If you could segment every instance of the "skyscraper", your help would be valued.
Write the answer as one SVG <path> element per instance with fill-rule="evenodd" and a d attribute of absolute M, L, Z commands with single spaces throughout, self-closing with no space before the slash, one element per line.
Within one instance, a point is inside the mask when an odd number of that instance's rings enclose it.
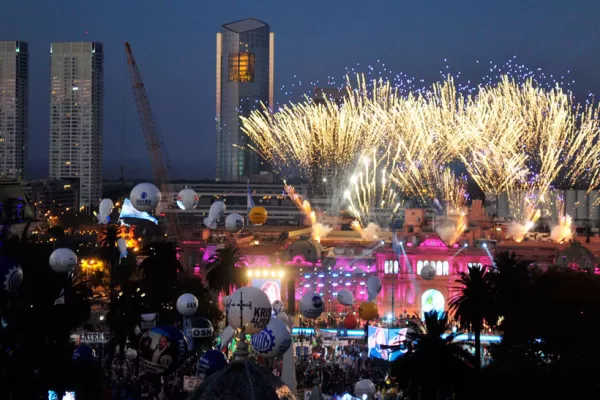
<path fill-rule="evenodd" d="M 240 129 L 239 117 L 249 115 L 252 110 L 259 108 L 264 104 L 273 110 L 274 60 L 274 35 L 266 23 L 251 18 L 223 25 L 220 33 L 217 33 L 216 98 L 217 143 L 216 170 L 217 181 L 245 181 L 248 176 L 260 173 L 260 159 L 257 154 L 248 150 L 249 139 Z"/>
<path fill-rule="evenodd" d="M 99 203 L 102 195 L 102 157 L 104 76 L 103 63 L 103 44 L 94 42 L 51 43 L 51 91 L 50 114 L 50 178 L 76 178 L 79 182 L 79 207 L 85 207 L 88 212 Z"/>
<path fill-rule="evenodd" d="M 28 123 L 28 46 L 26 42 L 16 41 L 0 41 L 0 178 L 22 179 L 26 177 Z"/>

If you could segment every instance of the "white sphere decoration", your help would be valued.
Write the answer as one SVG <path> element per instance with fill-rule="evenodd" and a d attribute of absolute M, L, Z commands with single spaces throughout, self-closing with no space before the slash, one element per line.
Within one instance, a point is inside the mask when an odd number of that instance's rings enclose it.
<path fill-rule="evenodd" d="M 137 350 L 136 350 L 132 348 L 128 348 L 125 352 L 125 358 L 128 360 L 134 360 L 137 358 L 138 354 Z"/>
<path fill-rule="evenodd" d="M 256 352 L 266 358 L 273 358 L 282 356 L 290 347 L 292 343 L 292 339 L 291 334 L 284 321 L 276 318 L 272 318 L 266 328 L 252 336 L 251 342 Z"/>
<path fill-rule="evenodd" d="M 376 388 L 373 382 L 367 379 L 362 379 L 364 380 L 359 381 L 355 384 L 354 393 L 355 397 L 362 399 L 364 399 L 365 394 L 367 399 L 372 399 L 376 392 Z"/>
<path fill-rule="evenodd" d="M 60 248 L 53 251 L 49 259 L 49 263 L 53 271 L 60 273 L 67 273 L 74 269 L 77 265 L 78 261 L 76 254 L 68 248 Z"/>
<path fill-rule="evenodd" d="M 284 305 L 283 301 L 279 300 L 275 300 L 272 305 L 273 311 L 276 314 L 274 315 L 278 315 L 282 310 L 284 306 Z"/>
<path fill-rule="evenodd" d="M 176 201 L 177 206 L 182 210 L 190 210 L 195 209 L 198 203 L 199 199 L 199 195 L 192 189 L 187 189 L 187 188 L 180 191 L 177 196 Z"/>
<path fill-rule="evenodd" d="M 283 311 L 281 311 L 274 317 L 286 323 L 288 322 L 289 318 L 289 316 Z"/>
<path fill-rule="evenodd" d="M 242 216 L 236 213 L 232 213 L 227 216 L 225 222 L 225 227 L 227 231 L 233 233 L 237 233 L 242 231 L 244 227 L 244 220 Z"/>
<path fill-rule="evenodd" d="M 114 205 L 111 199 L 107 198 L 103 199 L 102 199 L 99 205 L 98 220 L 101 224 L 105 224 L 108 223 L 108 218 L 112 211 L 113 211 Z"/>
<path fill-rule="evenodd" d="M 380 278 L 376 276 L 370 276 L 367 280 L 367 292 L 369 301 L 371 301 L 375 299 L 380 292 L 382 288 L 382 284 Z"/>
<path fill-rule="evenodd" d="M 268 297 L 263 291 L 258 288 L 252 287 L 244 287 L 239 289 L 230 296 L 227 312 L 227 318 L 228 322 L 234 329 L 245 328 L 245 334 L 251 334 L 258 333 L 267 326 L 271 318 L 272 308 Z"/>
<path fill-rule="evenodd" d="M 230 296 L 223 296 L 221 302 L 224 307 L 227 307 L 227 304 L 230 298 Z"/>
<path fill-rule="evenodd" d="M 436 275 L 436 268 L 430 265 L 426 265 L 428 266 L 424 266 L 421 270 L 421 277 L 425 280 L 432 280 Z"/>
<path fill-rule="evenodd" d="M 176 304 L 177 310 L 181 315 L 187 317 L 191 316 L 195 314 L 197 310 L 199 302 L 197 298 L 192 294 L 186 293 L 181 295 L 178 299 Z"/>
<path fill-rule="evenodd" d="M 316 293 L 310 293 L 310 292 L 303 295 L 300 301 L 300 313 L 305 317 L 311 319 L 316 319 L 321 315 L 324 310 L 324 303 L 320 295 Z"/>
<path fill-rule="evenodd" d="M 354 303 L 354 297 L 351 291 L 347 289 L 341 289 L 337 294 L 337 299 L 340 304 L 346 306 L 352 306 Z"/>
<path fill-rule="evenodd" d="M 130 194 L 130 200 L 132 205 L 136 210 L 144 212 L 148 212 L 154 210 L 159 204 L 161 200 L 161 194 L 159 189 L 154 185 L 150 183 L 140 183 L 133 188 Z"/>

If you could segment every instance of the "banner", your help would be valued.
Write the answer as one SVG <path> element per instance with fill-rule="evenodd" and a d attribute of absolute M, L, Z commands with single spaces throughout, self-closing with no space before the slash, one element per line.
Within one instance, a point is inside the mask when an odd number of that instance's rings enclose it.
<path fill-rule="evenodd" d="M 91 344 L 104 344 L 110 342 L 113 336 L 112 332 L 79 332 L 78 334 L 80 338 L 80 343 Z"/>
<path fill-rule="evenodd" d="M 200 385 L 202 381 L 200 378 L 193 376 L 184 376 L 183 379 L 183 390 L 186 392 L 191 392 L 195 389 Z"/>

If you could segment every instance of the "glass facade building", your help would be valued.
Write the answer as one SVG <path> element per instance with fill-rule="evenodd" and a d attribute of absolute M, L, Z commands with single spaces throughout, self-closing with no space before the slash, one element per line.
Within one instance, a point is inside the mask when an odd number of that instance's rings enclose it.
<path fill-rule="evenodd" d="M 63 43 L 53 43 L 50 50 L 51 66 L 50 139 L 49 169 L 51 179 L 79 179 L 79 205 L 86 208 L 86 213 L 99 204 L 102 194 L 102 157 L 104 80 L 103 57 L 103 44 L 94 42 L 67 42 Z"/>
<path fill-rule="evenodd" d="M 253 19 L 247 19 L 222 25 L 221 33 L 217 33 L 216 98 L 217 147 L 216 164 L 216 177 L 217 181 L 232 182 L 245 181 L 249 176 L 259 174 L 261 170 L 261 160 L 257 154 L 247 149 L 250 143 L 249 139 L 240 129 L 239 116 L 248 116 L 252 110 L 266 106 L 273 110 L 274 58 L 274 35 L 266 23 Z"/>
<path fill-rule="evenodd" d="M 27 149 L 28 125 L 28 46 L 26 42 L 18 41 L 0 41 L 0 179 L 26 179 Z"/>

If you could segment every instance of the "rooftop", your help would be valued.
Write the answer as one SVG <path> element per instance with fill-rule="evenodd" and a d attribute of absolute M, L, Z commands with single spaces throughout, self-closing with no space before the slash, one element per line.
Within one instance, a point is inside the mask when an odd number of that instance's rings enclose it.
<path fill-rule="evenodd" d="M 269 26 L 267 24 L 261 21 L 257 20 L 253 18 L 249 18 L 243 20 L 237 21 L 222 25 L 223 28 L 237 33 L 242 33 Z"/>

